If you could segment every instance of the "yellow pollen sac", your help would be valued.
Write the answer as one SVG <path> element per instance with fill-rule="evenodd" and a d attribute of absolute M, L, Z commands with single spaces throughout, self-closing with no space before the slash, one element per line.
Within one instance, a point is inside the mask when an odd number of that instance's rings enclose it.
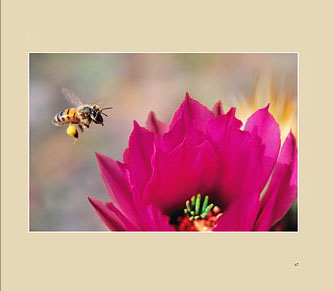
<path fill-rule="evenodd" d="M 69 125 L 67 128 L 67 134 L 71 136 L 75 136 L 77 132 L 76 127 L 73 125 Z"/>

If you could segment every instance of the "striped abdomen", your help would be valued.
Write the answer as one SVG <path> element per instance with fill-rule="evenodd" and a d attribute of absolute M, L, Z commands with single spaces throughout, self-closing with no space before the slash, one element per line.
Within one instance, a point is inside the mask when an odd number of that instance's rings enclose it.
<path fill-rule="evenodd" d="M 78 123 L 80 122 L 79 115 L 76 109 L 77 108 L 69 108 L 71 109 L 66 109 L 54 116 L 53 123 L 57 125 L 61 125 L 71 123 Z"/>

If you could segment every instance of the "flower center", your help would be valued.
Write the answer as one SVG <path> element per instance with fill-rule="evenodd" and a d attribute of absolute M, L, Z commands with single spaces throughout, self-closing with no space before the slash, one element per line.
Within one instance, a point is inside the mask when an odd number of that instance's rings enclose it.
<path fill-rule="evenodd" d="M 191 199 L 186 201 L 186 206 L 183 212 L 184 214 L 179 216 L 177 219 L 177 224 L 176 229 L 179 231 L 210 231 L 215 225 L 217 220 L 222 214 L 220 207 L 214 205 L 213 203 L 209 204 L 209 196 L 205 196 L 202 204 L 201 201 L 201 194 L 197 194 L 197 196 L 192 196 Z"/>

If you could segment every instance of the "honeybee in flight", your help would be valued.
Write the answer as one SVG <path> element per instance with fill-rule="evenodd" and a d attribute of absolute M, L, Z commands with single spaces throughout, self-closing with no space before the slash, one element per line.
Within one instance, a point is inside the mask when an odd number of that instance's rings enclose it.
<path fill-rule="evenodd" d="M 101 108 L 99 105 L 95 104 L 92 105 L 88 104 L 83 104 L 79 97 L 78 97 L 69 90 L 63 87 L 62 92 L 65 98 L 71 103 L 77 107 L 73 108 L 69 108 L 62 111 L 55 115 L 52 121 L 53 125 L 59 126 L 68 125 L 67 130 L 67 134 L 74 137 L 74 143 L 76 143 L 78 139 L 79 135 L 77 129 L 75 125 L 77 125 L 82 133 L 84 130 L 84 128 L 88 128 L 92 122 L 103 125 L 103 119 L 102 115 L 109 116 L 102 111 L 107 109 L 111 109 L 112 107 Z"/>

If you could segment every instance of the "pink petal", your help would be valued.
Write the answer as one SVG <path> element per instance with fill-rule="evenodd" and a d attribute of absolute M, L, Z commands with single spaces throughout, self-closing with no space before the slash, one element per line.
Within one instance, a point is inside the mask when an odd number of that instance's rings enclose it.
<path fill-rule="evenodd" d="M 206 140 L 206 135 L 199 130 L 188 124 L 186 120 L 187 118 L 186 113 L 183 113 L 178 120 L 174 125 L 168 132 L 163 135 L 157 146 L 164 150 L 164 151 L 169 152 L 173 150 L 183 142 L 187 135 L 187 140 L 190 145 L 195 146 L 200 144 Z"/>
<path fill-rule="evenodd" d="M 169 224 L 169 218 L 161 213 L 161 211 L 157 211 L 155 214 L 155 216 L 160 226 L 160 230 L 163 231 L 175 231 L 175 228 Z"/>
<path fill-rule="evenodd" d="M 152 205 L 146 205 L 145 207 L 141 207 L 140 214 L 141 212 L 142 226 L 143 224 L 145 230 L 150 231 L 174 231 L 175 229 L 169 223 L 169 218 L 161 213 L 161 211 L 157 208 Z"/>
<path fill-rule="evenodd" d="M 169 131 L 165 133 L 162 137 L 160 146 L 167 152 L 173 150 L 177 146 L 182 143 L 186 134 L 188 135 L 188 142 L 192 145 L 197 145 L 203 142 L 206 138 L 208 121 L 214 118 L 214 114 L 207 108 L 194 99 L 190 98 L 189 94 L 187 93 L 185 98 L 179 108 L 175 113 L 170 124 Z"/>
<path fill-rule="evenodd" d="M 156 208 L 152 205 L 146 205 L 141 197 L 141 193 L 137 190 L 135 186 L 131 185 L 131 191 L 133 194 L 134 204 L 138 214 L 138 220 L 143 230 L 148 231 L 154 230 L 163 231 L 171 231 L 176 230 L 169 223 L 169 218 L 163 215 L 160 210 Z M 117 162 L 124 176 L 128 181 L 130 180 L 129 176 L 129 172 L 125 164 L 121 163 L 122 162 Z"/>
<path fill-rule="evenodd" d="M 152 111 L 151 111 L 146 122 L 146 128 L 160 137 L 164 133 L 168 130 L 168 124 L 160 121 L 157 119 L 155 113 Z"/>
<path fill-rule="evenodd" d="M 89 202 L 92 204 L 95 210 L 102 220 L 110 230 L 115 231 L 124 231 L 125 229 L 124 225 L 123 224 L 115 214 L 107 207 L 106 203 L 94 199 L 90 197 L 88 197 Z"/>
<path fill-rule="evenodd" d="M 187 199 L 199 192 L 204 193 L 212 189 L 217 177 L 217 168 L 218 168 L 216 155 L 212 148 L 210 143 L 206 141 L 199 145 L 195 146 L 190 145 L 186 136 L 184 141 L 171 152 L 166 152 L 159 148 L 156 150 L 153 160 L 153 170 L 152 177 L 148 183 L 144 191 L 144 200 L 162 210 L 165 214 L 174 209 L 182 209 Z"/>
<path fill-rule="evenodd" d="M 207 108 L 195 100 L 190 97 L 188 92 L 183 102 L 175 113 L 170 124 L 169 131 L 163 135 L 162 142 L 162 146 L 166 151 L 170 151 L 182 142 L 186 133 L 188 134 L 189 142 L 190 144 L 195 145 L 200 144 L 205 138 L 207 131 L 207 127 L 208 121 L 214 118 L 214 114 Z"/>
<path fill-rule="evenodd" d="M 253 226 L 256 219 L 260 204 L 260 202 L 257 196 L 250 193 L 246 193 L 237 200 L 233 202 L 223 214 L 221 218 L 217 222 L 217 223 L 213 231 L 251 231 Z"/>
<path fill-rule="evenodd" d="M 284 143 L 274 172 L 267 190 L 261 202 L 261 211 L 256 222 L 255 229 L 259 231 L 267 230 L 281 219 L 282 219 L 297 198 L 297 147 L 295 138 L 291 132 L 290 133 Z"/>
<path fill-rule="evenodd" d="M 129 231 L 137 231 L 141 229 L 135 226 L 128 220 L 126 216 L 121 213 L 113 204 L 112 202 L 105 203 L 110 211 L 111 210 L 119 219 L 123 224 L 124 225 L 126 230 Z"/>
<path fill-rule="evenodd" d="M 251 231 L 254 224 L 258 213 L 260 202 L 261 168 L 261 162 L 263 158 L 263 149 L 260 145 L 260 140 L 255 137 L 251 136 L 246 132 L 240 132 L 238 133 L 230 134 L 228 144 L 225 144 L 221 159 L 223 168 L 221 178 L 221 186 L 223 194 L 222 201 L 223 211 L 223 215 L 216 224 L 215 231 Z"/>
<path fill-rule="evenodd" d="M 123 175 L 121 170 L 115 161 L 108 157 L 97 153 L 96 155 L 101 175 L 107 190 L 113 202 L 115 202 L 119 207 L 123 214 L 126 214 L 129 219 L 138 227 L 138 217 L 135 208 L 134 208 L 132 195 L 127 182 Z"/>
<path fill-rule="evenodd" d="M 260 193 L 262 164 L 264 148 L 261 145 L 261 140 L 247 132 L 239 130 L 242 123 L 234 117 L 235 111 L 233 107 L 227 114 L 221 115 L 209 122 L 208 130 L 208 134 L 216 152 L 217 152 L 221 171 L 220 176 L 221 200 L 222 206 L 227 207 L 233 201 L 239 198 L 244 193 L 253 193 L 250 199 L 258 197 Z"/>
<path fill-rule="evenodd" d="M 171 152 L 184 141 L 186 134 L 188 138 L 188 142 L 192 145 L 197 145 L 202 143 L 206 138 L 204 134 L 198 130 L 194 128 L 191 129 L 187 128 L 185 117 L 184 113 L 180 118 L 168 132 L 164 134 L 158 144 L 158 141 L 156 146 L 166 152 Z"/>
<path fill-rule="evenodd" d="M 220 100 L 218 100 L 215 104 L 212 110 L 213 114 L 216 116 L 218 116 L 224 114 L 223 108 L 222 104 Z"/>
<path fill-rule="evenodd" d="M 189 94 L 187 92 L 184 100 L 177 111 L 175 113 L 172 119 L 170 126 L 171 129 L 182 114 L 184 112 L 187 118 L 186 120 L 188 124 L 193 124 L 193 126 L 204 133 L 206 133 L 207 124 L 210 119 L 214 118 L 214 115 L 212 111 L 211 111 L 206 107 L 197 101 L 191 98 Z"/>
<path fill-rule="evenodd" d="M 253 135 L 257 136 L 261 139 L 264 146 L 264 158 L 262 168 L 262 183 L 261 188 L 264 188 L 271 174 L 277 159 L 281 143 L 280 138 L 280 130 L 278 124 L 268 110 L 269 108 L 269 104 L 268 106 L 255 112 L 247 121 L 245 125 L 245 131 L 249 132 Z"/>
<path fill-rule="evenodd" d="M 144 128 L 140 127 L 136 121 L 134 121 L 134 128 L 131 134 L 129 141 L 129 148 L 125 152 L 123 156 L 125 164 L 129 171 L 129 175 L 131 183 L 136 189 L 138 192 L 142 192 L 145 186 L 151 175 L 152 171 L 151 161 L 153 153 L 153 148 L 154 134 L 150 132 Z"/>

